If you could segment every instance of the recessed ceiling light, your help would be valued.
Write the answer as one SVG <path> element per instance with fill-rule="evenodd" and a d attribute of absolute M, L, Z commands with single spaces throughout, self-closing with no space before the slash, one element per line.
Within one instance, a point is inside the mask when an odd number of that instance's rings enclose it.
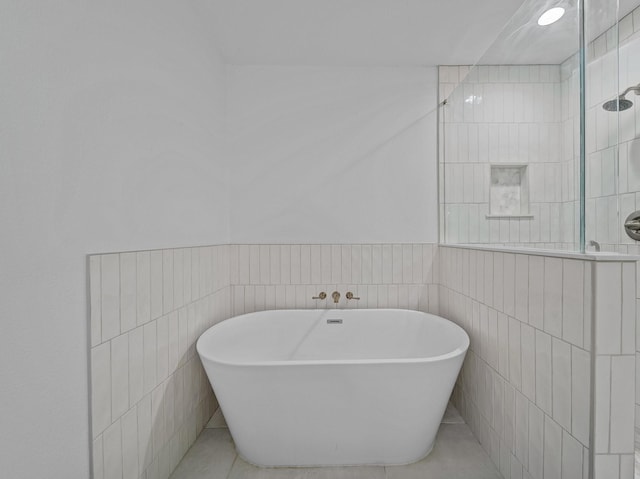
<path fill-rule="evenodd" d="M 538 22 L 539 26 L 544 26 L 549 25 L 559 20 L 565 13 L 565 9 L 561 7 L 555 7 L 546 11 L 539 17 Z"/>

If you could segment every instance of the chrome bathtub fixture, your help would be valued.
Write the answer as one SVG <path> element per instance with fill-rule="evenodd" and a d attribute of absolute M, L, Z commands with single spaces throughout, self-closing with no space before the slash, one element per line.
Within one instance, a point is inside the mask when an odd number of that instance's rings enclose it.
<path fill-rule="evenodd" d="M 625 220 L 624 227 L 626 232 L 629 237 L 636 241 L 640 241 L 640 210 L 631 213 Z"/>
<path fill-rule="evenodd" d="M 326 292 L 322 291 L 324 292 L 320 292 L 318 296 L 315 296 L 311 298 L 315 300 L 319 299 L 322 300 L 326 299 L 327 295 Z"/>
<path fill-rule="evenodd" d="M 632 91 L 637 95 L 640 95 L 640 84 L 633 86 L 628 88 L 621 94 L 616 99 L 608 101 L 603 104 L 603 109 L 613 112 L 618 111 L 623 111 L 628 109 L 633 106 L 633 102 L 625 98 L 626 94 Z"/>
<path fill-rule="evenodd" d="M 336 291 L 335 290 L 332 294 L 333 302 L 337 304 L 338 302 L 339 304 L 340 294 L 340 293 Z"/>
<path fill-rule="evenodd" d="M 349 291 L 349 292 L 346 293 L 346 296 L 347 300 L 358 300 L 361 298 L 359 297 L 355 297 L 353 293 Z"/>
<path fill-rule="evenodd" d="M 589 246 L 593 246 L 595 251 L 598 252 L 602 251 L 601 250 L 600 243 L 594 240 L 590 240 L 589 242 Z"/>

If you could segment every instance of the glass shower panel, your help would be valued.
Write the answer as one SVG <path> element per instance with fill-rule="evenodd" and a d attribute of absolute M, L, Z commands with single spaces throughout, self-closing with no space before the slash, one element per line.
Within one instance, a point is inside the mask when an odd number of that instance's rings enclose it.
<path fill-rule="evenodd" d="M 587 195 L 588 201 L 595 203 L 595 214 L 588 214 L 587 232 L 603 245 L 604 250 L 638 254 L 638 242 L 628 235 L 624 227 L 625 223 L 638 217 L 640 184 L 640 108 L 640 28 L 640 0 L 620 0 L 617 11 L 613 5 L 600 6 L 599 14 L 607 18 L 609 27 L 593 41 L 590 66 L 596 75 L 600 74 L 603 78 L 602 95 L 602 108 L 596 116 L 592 129 L 601 144 L 591 145 L 595 159 L 602 155 L 603 166 L 612 156 L 615 160 L 615 192 L 610 195 L 610 190 L 598 192 L 595 188 Z M 605 197 L 608 202 L 608 211 L 604 210 Z M 608 146 L 604 142 L 606 129 Z M 632 225 L 632 233 L 636 232 Z"/>
<path fill-rule="evenodd" d="M 620 174 L 621 160 L 618 147 L 619 121 L 619 110 L 618 94 L 621 90 L 619 74 L 619 57 L 618 2 L 609 0 L 585 0 L 585 50 L 586 72 L 585 107 L 585 134 L 586 190 L 585 233 L 587 249 L 599 247 L 603 250 L 616 251 L 623 236 L 620 215 L 620 192 L 628 190 L 628 182 L 623 183 Z"/>
<path fill-rule="evenodd" d="M 550 6 L 538 1 L 526 1 L 475 66 L 456 65 L 440 67 L 440 159 L 441 239 L 446 243 L 504 245 L 577 250 L 579 246 L 579 154 L 580 150 L 579 13 L 576 3 L 566 2 L 565 16 L 553 25 L 538 26 L 538 18 Z"/>

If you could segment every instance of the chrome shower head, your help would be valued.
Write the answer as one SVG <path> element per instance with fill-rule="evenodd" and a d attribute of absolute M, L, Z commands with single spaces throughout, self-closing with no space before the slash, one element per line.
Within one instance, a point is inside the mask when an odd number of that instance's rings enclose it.
<path fill-rule="evenodd" d="M 640 84 L 633 86 L 628 88 L 617 97 L 619 98 L 612 100 L 608 101 L 603 104 L 603 109 L 613 112 L 618 111 L 625 111 L 633 106 L 633 102 L 624 98 L 629 92 L 633 91 L 636 95 L 640 95 Z"/>
<path fill-rule="evenodd" d="M 628 109 L 633 106 L 633 102 L 624 98 L 624 96 L 621 96 L 616 99 L 608 101 L 603 104 L 603 109 L 610 112 L 623 111 Z"/>

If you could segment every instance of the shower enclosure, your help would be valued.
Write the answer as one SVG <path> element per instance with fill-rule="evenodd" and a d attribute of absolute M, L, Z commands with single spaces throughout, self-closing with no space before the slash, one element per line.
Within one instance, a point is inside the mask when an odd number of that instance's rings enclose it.
<path fill-rule="evenodd" d="M 640 205 L 640 0 L 600 0 L 545 2 L 526 0 L 477 64 L 441 66 L 439 70 L 440 101 L 439 110 L 440 238 L 442 243 L 496 245 L 579 251 L 599 249 L 627 253 L 638 253 L 638 242 L 627 234 L 624 225 L 640 238 L 640 219 L 634 216 Z M 565 15 L 555 23 L 544 26 L 538 24 L 539 16 L 551 7 L 564 7 Z"/>
<path fill-rule="evenodd" d="M 447 65 L 439 68 L 439 158 L 440 242 L 445 245 L 458 244 L 579 252 L 604 251 L 640 254 L 640 82 L 640 0 L 526 0 L 476 65 Z M 632 285 L 623 295 L 611 285 L 621 281 L 619 272 L 607 277 L 591 272 L 596 281 L 584 285 L 584 296 L 591 298 L 582 312 L 565 305 L 573 283 L 562 269 L 567 257 L 581 258 L 556 251 L 546 253 L 528 252 L 546 257 L 536 262 L 535 270 L 525 271 L 524 290 L 528 290 L 531 307 L 532 284 L 550 284 L 561 275 L 560 291 L 555 291 L 562 317 L 577 316 L 588 324 L 587 306 L 603 313 L 588 326 L 591 361 L 591 391 L 584 398 L 592 408 L 590 477 L 619 477 L 598 461 L 614 448 L 602 442 L 601 418 L 617 408 L 607 402 L 607 367 L 601 332 L 611 329 L 626 294 L 632 323 L 635 314 L 632 310 L 640 297 Z M 640 478 L 640 368 L 640 329 L 636 320 L 636 335 L 619 332 L 636 347 L 624 350 L 629 364 L 635 363 L 636 389 L 623 394 L 635 394 L 635 476 Z M 514 320 L 500 340 L 516 351 L 525 345 L 518 332 L 523 325 Z M 553 6 L 565 8 L 565 15 L 552 25 L 538 25 L 538 18 Z M 490 269 L 484 280 L 493 287 L 493 269 L 503 263 L 489 261 Z M 538 357 L 540 344 L 536 330 L 535 369 L 550 355 Z M 633 367 L 629 365 L 625 383 L 633 384 Z M 545 321 L 553 316 L 544 298 Z M 562 346 L 565 332 L 561 327 L 556 345 Z M 623 421 L 634 421 L 628 409 Z M 491 258 L 489 251 L 476 258 Z M 625 469 L 624 478 L 632 475 Z M 512 272 L 519 269 L 511 263 Z M 511 325 L 515 332 L 513 343 Z"/>

